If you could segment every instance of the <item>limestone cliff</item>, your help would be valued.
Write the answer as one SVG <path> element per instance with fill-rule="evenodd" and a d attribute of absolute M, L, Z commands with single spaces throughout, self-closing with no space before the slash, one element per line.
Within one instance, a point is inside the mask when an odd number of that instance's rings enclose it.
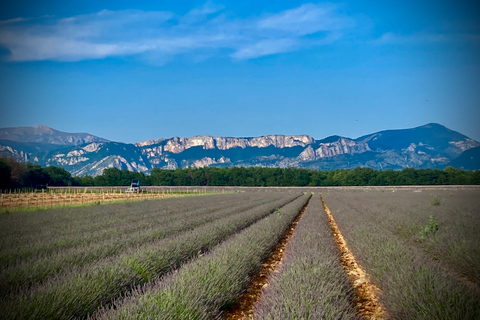
<path fill-rule="evenodd" d="M 227 150 L 233 148 L 240 148 L 244 149 L 248 147 L 257 147 L 262 148 L 270 146 L 281 148 L 299 146 L 305 146 L 313 143 L 314 139 L 307 135 L 271 135 L 267 136 L 247 138 L 223 137 L 204 136 L 184 137 L 175 137 L 168 139 L 151 140 L 145 141 L 135 144 L 136 146 L 141 147 L 149 153 L 154 146 L 157 146 L 156 152 L 158 154 L 162 152 L 179 153 L 193 147 L 201 147 L 206 150 L 210 149 Z M 157 147 L 162 146 L 161 150 Z"/>

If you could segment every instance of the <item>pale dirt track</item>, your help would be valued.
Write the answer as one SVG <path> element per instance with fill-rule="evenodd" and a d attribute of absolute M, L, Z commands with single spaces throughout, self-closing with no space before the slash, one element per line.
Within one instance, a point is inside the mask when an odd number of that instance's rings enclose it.
<path fill-rule="evenodd" d="M 329 221 L 333 236 L 342 255 L 341 260 L 342 265 L 355 291 L 355 307 L 359 315 L 364 319 L 386 319 L 385 311 L 379 301 L 378 296 L 380 291 L 375 285 L 370 282 L 367 274 L 357 263 L 337 225 L 330 211 L 322 196 L 322 203 L 326 214 Z"/>

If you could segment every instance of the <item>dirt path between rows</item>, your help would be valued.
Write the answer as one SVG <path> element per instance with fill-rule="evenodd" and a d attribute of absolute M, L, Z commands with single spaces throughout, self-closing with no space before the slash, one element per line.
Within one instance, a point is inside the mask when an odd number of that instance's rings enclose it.
<path fill-rule="evenodd" d="M 253 309 L 260 297 L 263 288 L 267 287 L 270 277 L 274 273 L 278 273 L 282 262 L 287 244 L 293 235 L 294 231 L 307 207 L 311 197 L 301 210 L 299 214 L 290 225 L 287 230 L 274 249 L 264 262 L 260 271 L 253 279 L 250 285 L 240 299 L 225 315 L 222 319 L 231 320 L 244 320 L 253 319 Z"/>
<path fill-rule="evenodd" d="M 341 260 L 342 265 L 355 291 L 355 296 L 354 300 L 356 309 L 359 315 L 364 319 L 373 319 L 377 320 L 386 318 L 385 311 L 378 299 L 378 295 L 380 291 L 374 284 L 370 283 L 368 275 L 357 263 L 337 225 L 327 205 L 322 196 L 321 197 L 323 207 L 329 221 L 333 236 L 342 255 Z"/>

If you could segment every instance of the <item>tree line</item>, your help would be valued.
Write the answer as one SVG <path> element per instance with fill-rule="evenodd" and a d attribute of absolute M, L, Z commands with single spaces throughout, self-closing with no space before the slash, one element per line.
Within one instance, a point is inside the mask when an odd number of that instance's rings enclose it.
<path fill-rule="evenodd" d="M 48 185 L 55 186 L 61 186 L 78 185 L 69 172 L 62 168 L 51 166 L 47 167 L 43 167 L 29 163 L 26 164 L 15 160 L 11 158 L 0 158 L 0 189 L 33 188 L 43 188 Z"/>
<path fill-rule="evenodd" d="M 2 159 L 0 161 L 0 189 L 27 188 L 41 188 L 47 186 L 128 186 L 133 179 L 140 180 L 141 185 L 146 186 L 290 186 L 375 186 L 390 185 L 394 186 L 403 185 L 463 185 L 480 184 L 480 171 L 466 171 L 449 167 L 442 170 L 434 169 L 417 169 L 409 168 L 401 170 L 374 170 L 370 168 L 360 168 L 340 170 L 321 171 L 308 169 L 290 168 L 241 167 L 221 168 L 212 168 L 208 167 L 196 169 L 192 168 L 169 170 L 154 168 L 149 175 L 131 171 L 112 168 L 105 169 L 102 175 L 93 176 L 72 177 L 70 173 L 64 169 L 52 166 L 44 167 L 37 165 L 20 163 L 11 159 Z"/>

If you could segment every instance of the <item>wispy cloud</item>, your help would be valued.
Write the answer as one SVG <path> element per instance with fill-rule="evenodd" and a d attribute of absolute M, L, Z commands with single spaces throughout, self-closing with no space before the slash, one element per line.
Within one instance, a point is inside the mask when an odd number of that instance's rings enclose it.
<path fill-rule="evenodd" d="M 99 12 L 63 18 L 47 16 L 34 19 L 18 18 L 0 21 L 0 45 L 10 50 L 9 61 L 57 60 L 62 61 L 75 61 L 120 56 L 144 55 L 160 60 L 183 53 L 190 53 L 202 55 L 209 51 L 230 55 L 234 59 L 249 59 L 269 55 L 299 50 L 315 45 L 325 45 L 340 39 L 344 33 L 355 26 L 353 18 L 340 15 L 334 5 L 314 4 L 305 4 L 299 7 L 254 18 L 233 18 L 225 12 L 223 6 L 207 2 L 203 7 L 193 9 L 182 17 L 172 12 L 131 10 L 113 11 L 104 10 Z"/>
<path fill-rule="evenodd" d="M 272 15 L 263 19 L 258 22 L 258 28 L 263 29 L 280 30 L 289 33 L 300 35 L 308 35 L 323 31 L 326 32 L 331 32 L 340 31 L 348 27 L 354 27 L 353 20 L 348 18 L 338 16 L 335 12 L 336 7 L 332 5 L 325 5 L 321 6 L 312 4 L 305 4 L 300 7 L 284 11 L 280 13 Z"/>
<path fill-rule="evenodd" d="M 288 38 L 283 39 L 274 39 L 262 40 L 255 43 L 249 46 L 246 46 L 237 50 L 232 56 L 237 59 L 249 59 L 272 54 L 279 53 L 287 52 L 295 50 L 298 46 L 298 42 L 294 39 Z"/>
<path fill-rule="evenodd" d="M 372 43 L 378 45 L 404 45 L 425 44 L 455 42 L 480 42 L 480 35 L 476 34 L 454 33 L 440 33 L 424 32 L 420 32 L 409 34 L 402 34 L 389 32 L 383 34 L 378 38 L 373 40 Z"/>

